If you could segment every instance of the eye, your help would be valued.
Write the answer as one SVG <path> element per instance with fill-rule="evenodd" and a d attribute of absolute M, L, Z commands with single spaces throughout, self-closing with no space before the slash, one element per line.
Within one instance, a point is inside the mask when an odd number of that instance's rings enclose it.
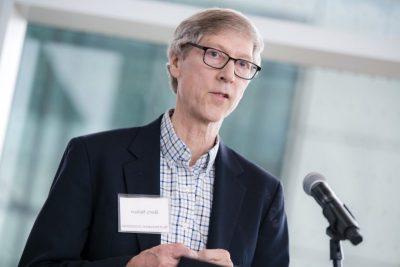
<path fill-rule="evenodd" d="M 221 55 L 222 57 L 221 52 L 218 51 L 213 49 L 208 49 L 207 51 L 207 55 L 215 59 L 217 59 L 221 57 Z"/>
<path fill-rule="evenodd" d="M 251 69 L 253 64 L 252 64 L 249 62 L 245 60 L 239 60 L 241 59 L 237 60 L 237 62 L 238 66 L 242 69 Z"/>

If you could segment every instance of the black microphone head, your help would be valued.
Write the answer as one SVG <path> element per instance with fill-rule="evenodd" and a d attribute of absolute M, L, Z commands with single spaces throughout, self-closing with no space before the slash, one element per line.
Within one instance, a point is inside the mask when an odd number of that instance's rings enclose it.
<path fill-rule="evenodd" d="M 303 188 L 305 192 L 309 195 L 311 195 L 311 189 L 317 184 L 321 182 L 325 182 L 326 180 L 324 176 L 316 172 L 312 172 L 308 174 L 307 174 L 303 181 Z"/>

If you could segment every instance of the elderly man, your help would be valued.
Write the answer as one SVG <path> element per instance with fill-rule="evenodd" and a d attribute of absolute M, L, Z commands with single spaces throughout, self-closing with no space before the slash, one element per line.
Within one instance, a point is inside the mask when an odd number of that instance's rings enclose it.
<path fill-rule="evenodd" d="M 105 132 L 72 139 L 67 147 L 53 183 L 47 200 L 34 225 L 20 262 L 20 266 L 121 266 L 136 267 L 177 266 L 183 256 L 223 266 L 259 266 L 286 267 L 289 261 L 287 225 L 281 184 L 263 169 L 253 164 L 223 144 L 218 135 L 222 122 L 236 107 L 250 81 L 260 69 L 260 54 L 263 48 L 263 42 L 255 27 L 248 19 L 238 12 L 226 9 L 209 9 L 189 17 L 178 26 L 168 52 L 168 68 L 172 88 L 176 95 L 176 106 L 147 126 Z M 122 207 L 128 198 L 131 207 L 141 199 L 146 207 L 162 199 L 168 199 L 168 205 L 150 212 L 156 219 L 147 222 L 152 223 L 165 220 L 160 214 L 167 210 L 169 231 L 124 231 L 124 220 L 141 220 L 148 212 L 132 209 L 126 215 Z"/>

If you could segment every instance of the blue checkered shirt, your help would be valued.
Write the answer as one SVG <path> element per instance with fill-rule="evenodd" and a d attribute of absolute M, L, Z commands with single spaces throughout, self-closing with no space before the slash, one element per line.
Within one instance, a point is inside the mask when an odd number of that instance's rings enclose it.
<path fill-rule="evenodd" d="M 161 244 L 172 243 L 181 243 L 193 250 L 198 251 L 206 247 L 213 196 L 213 187 L 215 175 L 215 169 L 214 162 L 219 146 L 219 142 L 218 138 L 213 148 L 205 154 L 200 157 L 192 167 L 189 166 L 191 155 L 190 150 L 176 134 L 173 128 L 170 116 L 174 110 L 172 110 L 166 112 L 162 119 L 161 125 L 160 148 L 160 192 L 161 196 L 170 198 L 170 232 L 161 234 Z"/>

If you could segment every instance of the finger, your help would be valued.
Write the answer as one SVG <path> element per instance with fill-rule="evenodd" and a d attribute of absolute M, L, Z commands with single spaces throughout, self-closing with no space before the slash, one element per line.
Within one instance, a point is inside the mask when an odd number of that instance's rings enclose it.
<path fill-rule="evenodd" d="M 230 254 L 228 251 L 221 249 L 205 249 L 199 252 L 198 253 L 199 257 L 201 257 L 207 259 L 218 259 L 223 258 L 230 259 Z"/>
<path fill-rule="evenodd" d="M 182 244 L 178 243 L 173 243 L 175 244 L 168 244 L 168 253 L 171 257 L 175 259 L 179 259 L 184 256 L 193 258 L 197 257 L 197 253 Z"/>
<path fill-rule="evenodd" d="M 227 266 L 231 266 L 232 263 L 230 258 L 230 254 L 228 251 L 221 249 L 206 249 L 199 252 L 198 253 L 198 258 L 201 260 L 213 263 L 218 263 L 216 264 Z"/>
<path fill-rule="evenodd" d="M 147 266 L 149 267 L 152 266 L 156 266 L 175 267 L 177 266 L 179 262 L 179 258 L 176 258 L 178 259 L 172 257 L 172 253 L 174 249 L 175 246 L 171 246 L 170 244 L 163 244 L 158 246 L 157 246 L 145 251 L 144 264 L 136 266 Z"/>
<path fill-rule="evenodd" d="M 189 255 L 187 255 L 187 257 L 195 259 L 198 258 L 198 252 L 193 250 L 191 250 L 189 251 Z"/>

